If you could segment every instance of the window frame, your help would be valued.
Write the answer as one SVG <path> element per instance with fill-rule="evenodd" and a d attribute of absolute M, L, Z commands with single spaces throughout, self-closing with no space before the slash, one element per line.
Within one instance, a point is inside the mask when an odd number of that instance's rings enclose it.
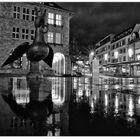
<path fill-rule="evenodd" d="M 48 32 L 48 36 L 47 34 L 48 38 L 46 39 L 48 39 L 48 43 L 54 43 L 54 33 L 52 32 Z"/>
<path fill-rule="evenodd" d="M 26 21 L 29 21 L 30 19 L 30 9 L 28 8 L 23 7 L 22 10 L 22 19 Z M 24 10 L 25 8 L 25 12 Z M 28 11 L 29 11 L 29 12 L 28 13 Z"/>
<path fill-rule="evenodd" d="M 54 25 L 54 13 L 49 12 L 48 15 L 48 24 Z"/>
<path fill-rule="evenodd" d="M 61 44 L 62 41 L 61 37 L 61 33 L 55 33 L 55 43 L 57 44 Z"/>
<path fill-rule="evenodd" d="M 22 28 L 22 33 L 21 33 L 23 41 L 24 40 L 28 40 L 29 38 L 29 29 L 25 28 Z M 24 33 L 23 31 L 24 29 Z"/>
<path fill-rule="evenodd" d="M 21 10 L 19 6 L 14 6 L 13 9 L 13 18 L 16 19 L 20 19 L 20 12 Z"/>
<path fill-rule="evenodd" d="M 12 38 L 15 39 L 19 39 L 20 37 L 19 38 L 20 34 L 20 29 L 17 27 L 13 27 L 12 30 Z"/>
<path fill-rule="evenodd" d="M 55 24 L 58 26 L 62 26 L 62 15 L 60 14 L 56 14 L 56 18 L 54 19 L 56 19 Z"/>

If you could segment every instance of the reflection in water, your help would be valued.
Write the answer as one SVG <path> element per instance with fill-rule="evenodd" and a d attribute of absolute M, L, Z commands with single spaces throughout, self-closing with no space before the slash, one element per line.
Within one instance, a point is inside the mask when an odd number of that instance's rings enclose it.
<path fill-rule="evenodd" d="M 0 113 L 2 114 L 0 117 L 0 135 L 38 135 L 57 136 L 61 135 L 70 136 L 68 135 L 77 136 L 96 136 L 109 135 L 113 136 L 118 135 L 140 135 L 140 96 L 139 92 L 140 88 L 140 84 L 135 82 L 140 80 L 136 79 L 132 79 L 103 77 L 99 79 L 100 83 L 98 84 L 90 78 L 85 77 L 77 78 L 46 77 L 42 79 L 39 75 L 37 79 L 35 74 L 33 79 L 30 77 L 18 77 L 4 78 L 0 80 L 0 85 L 3 99 L 0 95 Z M 6 122 L 5 124 L 2 122 Z"/>
<path fill-rule="evenodd" d="M 21 79 L 22 78 L 16 79 L 18 78 L 13 78 L 13 85 L 12 94 L 11 92 L 8 96 L 2 95 L 3 99 L 7 102 L 10 107 L 15 114 L 22 119 L 26 120 L 30 119 L 32 121 L 33 125 L 33 131 L 34 129 L 33 135 L 47 135 L 47 128 L 44 127 L 48 124 L 46 124 L 46 120 L 52 113 L 53 108 L 52 97 L 51 93 L 47 93 L 46 95 L 47 95 L 43 101 L 39 101 L 39 90 L 41 82 L 42 79 L 41 79 L 37 77 L 32 77 L 32 78 L 28 75 L 30 77 L 27 77 L 27 81 L 29 88 L 27 91 L 27 87 L 23 87 L 22 85 L 25 81 L 26 80 L 25 78 Z M 24 98 L 25 98 L 27 94 L 29 99 L 25 102 Z M 24 105 L 24 106 L 21 105 L 25 104 Z M 30 89 L 30 94 L 29 92 Z M 23 85 L 25 86 L 24 84 Z M 17 87 L 19 88 L 16 88 Z M 23 88 L 25 89 L 22 89 Z M 18 95 L 20 96 L 17 96 Z"/>
<path fill-rule="evenodd" d="M 24 77 L 18 77 L 20 78 L 15 77 L 11 79 L 13 80 L 12 83 L 12 89 L 13 97 L 14 97 L 16 102 L 18 103 L 16 104 L 24 104 L 29 103 L 30 98 L 29 97 L 29 91 L 30 93 L 28 86 L 27 85 L 26 78 Z"/>
<path fill-rule="evenodd" d="M 116 115 L 118 112 L 119 102 L 118 98 L 118 94 L 116 94 L 115 99 L 115 111 Z"/>
<path fill-rule="evenodd" d="M 132 95 L 130 95 L 129 100 L 128 115 L 130 115 L 132 117 L 134 114 L 133 110 L 134 112 L 134 107 Z"/>
<path fill-rule="evenodd" d="M 63 104 L 65 101 L 65 78 L 61 78 L 57 77 L 59 78 L 52 78 L 52 95 L 53 103 L 57 105 L 63 105 Z"/>

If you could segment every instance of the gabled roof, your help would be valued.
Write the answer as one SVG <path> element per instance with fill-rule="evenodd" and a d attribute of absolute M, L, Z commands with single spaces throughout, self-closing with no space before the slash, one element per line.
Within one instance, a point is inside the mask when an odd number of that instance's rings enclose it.
<path fill-rule="evenodd" d="M 136 25 L 135 23 L 134 25 L 133 25 L 130 27 L 115 35 L 111 43 L 116 42 L 118 40 L 119 40 L 124 37 L 132 33 Z"/>
<path fill-rule="evenodd" d="M 51 2 L 43 2 L 44 5 L 51 7 L 60 9 L 65 10 L 67 9 L 64 9 L 64 8 L 60 6 L 55 3 Z"/>
<path fill-rule="evenodd" d="M 110 34 L 108 35 L 101 40 L 97 43 L 96 44 L 96 48 L 97 48 L 111 41 L 114 35 L 112 34 Z"/>
<path fill-rule="evenodd" d="M 71 13 L 73 16 L 74 12 L 71 11 L 62 7 L 57 4 L 53 2 L 29 2 L 27 3 L 34 4 L 39 6 L 43 5 L 41 6 L 44 6 L 56 9 L 61 10 L 65 12 Z"/>
<path fill-rule="evenodd" d="M 60 9 L 66 11 L 71 12 L 71 13 L 73 12 L 69 10 L 64 8 L 57 4 L 53 2 L 43 2 L 44 5 L 47 6 L 54 8 Z"/>

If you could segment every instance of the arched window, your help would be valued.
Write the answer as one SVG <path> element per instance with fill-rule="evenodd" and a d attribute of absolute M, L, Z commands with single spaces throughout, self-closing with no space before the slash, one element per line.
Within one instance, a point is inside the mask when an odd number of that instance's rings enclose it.
<path fill-rule="evenodd" d="M 55 73 L 60 74 L 65 74 L 65 56 L 61 53 L 55 53 L 54 55 L 53 64 L 52 68 L 54 69 Z"/>

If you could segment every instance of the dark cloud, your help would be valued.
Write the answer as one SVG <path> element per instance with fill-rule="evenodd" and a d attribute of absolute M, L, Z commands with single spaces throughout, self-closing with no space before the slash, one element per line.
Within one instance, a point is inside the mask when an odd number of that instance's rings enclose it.
<path fill-rule="evenodd" d="M 140 14 L 139 16 L 140 10 L 140 4 L 139 2 L 135 3 L 129 2 L 103 2 L 81 2 L 75 2 L 71 3 L 65 2 L 67 3 L 57 3 L 60 5 L 65 8 L 75 12 L 75 14 L 71 20 L 71 35 L 75 37 L 79 42 L 82 45 L 87 45 L 92 42 L 93 43 L 95 43 L 107 35 L 111 33 L 115 33 L 114 34 L 118 33 L 132 25 L 136 23 L 140 23 Z"/>

